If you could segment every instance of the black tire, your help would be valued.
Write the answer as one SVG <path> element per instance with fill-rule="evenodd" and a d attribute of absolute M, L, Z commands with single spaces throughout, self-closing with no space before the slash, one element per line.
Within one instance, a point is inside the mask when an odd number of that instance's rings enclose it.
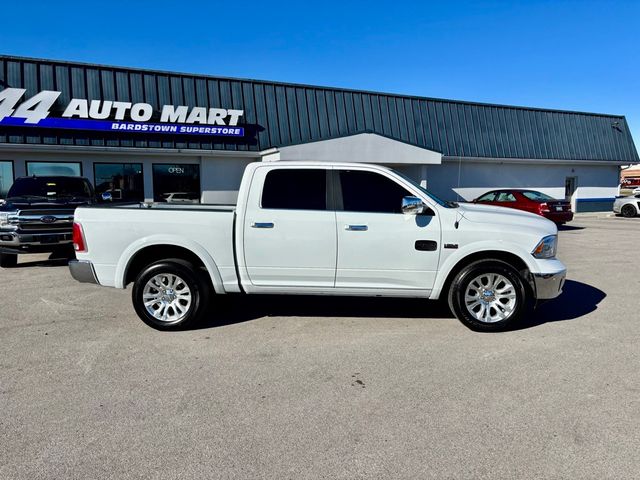
<path fill-rule="evenodd" d="M 627 218 L 635 217 L 637 213 L 637 211 L 635 207 L 631 204 L 627 204 L 622 206 L 621 211 L 622 216 L 626 217 Z"/>
<path fill-rule="evenodd" d="M 5 268 L 12 268 L 17 266 L 17 254 L 12 254 L 0 253 L 0 267 Z"/>
<path fill-rule="evenodd" d="M 132 300 L 134 308 L 140 319 L 148 325 L 158 330 L 183 330 L 191 327 L 198 323 L 206 312 L 209 301 L 213 290 L 207 277 L 189 262 L 181 259 L 167 259 L 150 264 L 141 271 L 134 282 L 132 292 Z M 145 289 L 152 279 L 158 276 L 163 276 L 167 279 L 177 277 L 180 281 L 172 285 L 178 288 L 166 290 L 170 296 L 163 297 L 178 307 L 174 307 L 170 305 L 165 307 L 161 300 L 150 306 L 151 310 L 157 311 L 159 316 L 166 312 L 166 316 L 171 315 L 179 318 L 163 320 L 151 314 L 145 305 Z M 186 300 L 175 297 L 180 291 L 185 292 L 183 285 L 187 287 L 190 297 L 190 303 L 185 306 Z M 162 296 L 161 290 L 150 284 L 146 295 L 155 295 Z M 185 312 L 180 312 L 177 308 L 186 308 Z M 160 311 L 163 307 L 165 311 Z"/>
<path fill-rule="evenodd" d="M 448 300 L 449 306 L 454 314 L 461 322 L 474 331 L 490 332 L 507 330 L 522 321 L 531 310 L 533 297 L 521 274 L 513 267 L 507 263 L 496 259 L 488 259 L 474 262 L 462 269 L 453 279 L 448 294 Z M 468 308 L 465 299 L 467 293 L 479 293 L 477 286 L 484 287 L 482 280 L 486 274 L 486 279 L 496 279 L 502 277 L 506 282 L 498 281 L 492 288 L 485 290 L 495 296 L 478 297 L 478 301 L 469 304 L 475 308 Z M 507 289 L 503 294 L 496 295 L 496 290 L 504 289 L 507 285 L 509 281 L 512 288 Z M 483 321 L 474 316 L 475 311 L 475 315 L 491 317 Z M 513 297 L 514 302 L 511 304 L 511 298 L 503 298 L 508 295 Z M 496 317 L 504 316 L 504 318 L 494 321 Z M 490 301 L 487 304 L 482 301 L 486 299 Z M 490 277 L 496 275 L 500 277 Z"/>

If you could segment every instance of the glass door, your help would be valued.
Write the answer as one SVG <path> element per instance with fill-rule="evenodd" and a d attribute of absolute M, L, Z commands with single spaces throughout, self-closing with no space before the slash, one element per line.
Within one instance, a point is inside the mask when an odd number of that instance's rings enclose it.
<path fill-rule="evenodd" d="M 154 201 L 158 202 L 179 203 L 200 203 L 201 190 L 200 187 L 200 169 L 198 164 L 153 164 L 153 181 Z"/>

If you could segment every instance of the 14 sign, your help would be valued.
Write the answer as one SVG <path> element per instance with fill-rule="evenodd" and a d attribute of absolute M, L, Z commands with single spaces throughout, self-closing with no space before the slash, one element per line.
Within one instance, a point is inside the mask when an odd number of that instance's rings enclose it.
<path fill-rule="evenodd" d="M 238 136 L 244 136 L 244 129 L 237 126 L 240 118 L 244 115 L 244 110 L 164 105 L 160 112 L 159 122 L 149 124 L 154 112 L 152 105 L 145 103 L 138 103 L 103 100 L 71 99 L 64 110 L 61 117 L 50 117 L 51 109 L 61 95 L 60 91 L 42 91 L 21 103 L 26 90 L 19 88 L 7 88 L 0 92 L 0 125 L 108 131 L 128 131 L 142 133 Z"/>

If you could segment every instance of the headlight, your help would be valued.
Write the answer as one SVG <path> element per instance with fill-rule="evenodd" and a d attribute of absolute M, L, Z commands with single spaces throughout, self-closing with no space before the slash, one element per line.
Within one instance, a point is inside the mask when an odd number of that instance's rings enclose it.
<path fill-rule="evenodd" d="M 4 226 L 9 224 L 9 223 L 8 219 L 9 215 L 8 213 L 4 213 L 0 212 L 0 226 Z"/>
<path fill-rule="evenodd" d="M 536 258 L 543 259 L 547 259 L 555 257 L 557 248 L 557 235 L 551 235 L 543 238 L 537 245 L 532 252 L 532 255 Z"/>

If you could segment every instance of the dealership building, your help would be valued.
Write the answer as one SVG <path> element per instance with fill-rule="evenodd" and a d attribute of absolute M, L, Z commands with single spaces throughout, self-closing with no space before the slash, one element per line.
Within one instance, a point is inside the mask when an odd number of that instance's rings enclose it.
<path fill-rule="evenodd" d="M 5 56 L 0 56 L 0 195 L 4 195 L 17 176 L 55 174 L 86 176 L 100 193 L 109 192 L 114 200 L 199 201 L 206 203 L 234 203 L 243 170 L 248 163 L 258 161 L 302 160 L 379 163 L 396 168 L 444 199 L 470 200 L 488 190 L 502 188 L 533 188 L 557 198 L 570 198 L 575 211 L 609 210 L 618 191 L 621 165 L 640 163 L 625 116 L 475 103 L 384 93 L 157 71 Z"/>

